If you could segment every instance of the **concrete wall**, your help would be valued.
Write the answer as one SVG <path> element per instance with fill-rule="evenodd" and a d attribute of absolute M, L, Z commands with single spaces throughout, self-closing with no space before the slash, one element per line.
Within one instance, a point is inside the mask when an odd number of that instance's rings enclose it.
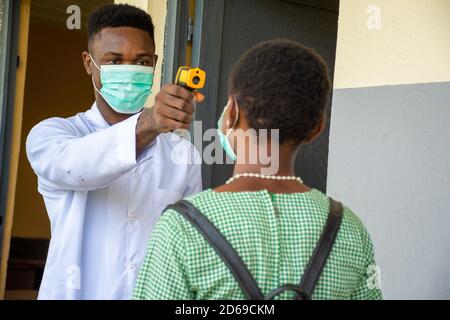
<path fill-rule="evenodd" d="M 368 228 L 374 241 L 376 258 L 381 270 L 382 290 L 386 299 L 450 299 L 450 233 L 446 230 L 450 225 L 450 125 L 450 41 L 450 1 L 444 0 L 341 0 L 331 124 L 327 192 L 342 200 L 360 216 Z"/>

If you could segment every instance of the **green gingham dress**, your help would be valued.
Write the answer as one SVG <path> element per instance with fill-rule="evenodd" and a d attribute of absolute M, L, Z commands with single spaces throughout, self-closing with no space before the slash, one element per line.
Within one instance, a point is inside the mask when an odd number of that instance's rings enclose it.
<path fill-rule="evenodd" d="M 216 192 L 209 189 L 186 199 L 197 207 L 216 227 L 225 237 L 240 256 L 257 282 L 264 295 L 285 284 L 299 284 L 303 272 L 321 235 L 328 216 L 329 202 L 325 194 L 315 189 L 305 193 L 279 194 L 270 193 L 266 190 L 247 192 Z M 234 277 L 225 264 L 203 237 L 182 215 L 173 210 L 168 210 L 163 213 L 150 238 L 147 254 L 140 271 L 134 293 L 133 299 L 246 299 Z M 377 285 L 376 273 L 372 274 L 375 266 L 373 248 L 368 232 L 355 214 L 345 207 L 342 223 L 331 252 L 313 294 L 312 299 L 382 299 L 381 292 Z M 294 292 L 286 292 L 276 297 L 280 299 L 293 299 Z"/>

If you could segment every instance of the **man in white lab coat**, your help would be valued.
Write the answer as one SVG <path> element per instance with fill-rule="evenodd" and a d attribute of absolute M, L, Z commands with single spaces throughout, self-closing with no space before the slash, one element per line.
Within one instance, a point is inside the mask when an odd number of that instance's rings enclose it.
<path fill-rule="evenodd" d="M 91 76 L 96 99 L 91 108 L 70 118 L 50 118 L 36 125 L 29 134 L 26 146 L 28 158 L 38 178 L 38 190 L 42 194 L 50 220 L 52 235 L 44 274 L 39 294 L 39 299 L 126 299 L 131 297 L 137 274 L 145 254 L 148 237 L 165 206 L 191 194 L 201 191 L 200 156 L 192 144 L 169 132 L 178 129 L 188 129 L 193 117 L 195 96 L 188 90 L 171 84 L 165 85 L 157 95 L 155 105 L 151 108 L 142 109 L 151 91 L 154 67 L 157 60 L 151 17 L 145 11 L 126 5 L 109 5 L 99 9 L 88 18 L 88 52 L 83 52 L 83 60 L 86 71 Z"/>

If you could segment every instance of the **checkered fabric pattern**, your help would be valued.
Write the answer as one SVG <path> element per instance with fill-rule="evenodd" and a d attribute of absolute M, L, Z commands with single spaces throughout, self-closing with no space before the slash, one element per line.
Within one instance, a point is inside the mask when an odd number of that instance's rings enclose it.
<path fill-rule="evenodd" d="M 272 194 L 265 190 L 253 192 L 229 192 L 219 193 L 209 189 L 186 199 L 197 207 L 216 227 L 230 243 L 245 263 L 265 295 L 284 284 L 299 284 L 301 277 L 325 226 L 329 209 L 329 202 L 327 196 L 315 189 L 305 193 L 283 194 Z M 225 264 L 203 237 L 182 215 L 173 210 L 167 210 L 158 222 L 150 239 L 147 255 L 140 271 L 134 293 L 134 299 L 246 299 L 234 277 Z M 359 219 L 349 209 L 345 207 L 342 223 L 332 250 L 313 294 L 313 299 L 382 299 L 381 291 L 373 286 L 370 272 L 375 266 L 372 244 L 368 233 Z M 293 299 L 294 292 L 284 292 L 277 299 Z"/>

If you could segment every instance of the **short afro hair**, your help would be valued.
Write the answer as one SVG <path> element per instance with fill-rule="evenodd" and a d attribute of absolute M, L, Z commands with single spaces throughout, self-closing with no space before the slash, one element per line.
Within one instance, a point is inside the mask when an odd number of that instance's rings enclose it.
<path fill-rule="evenodd" d="M 229 80 L 230 94 L 236 97 L 239 106 L 244 112 L 249 122 L 250 127 L 257 130 L 262 129 L 279 129 L 279 140 L 280 144 L 288 140 L 298 143 L 303 142 L 316 127 L 324 114 L 328 104 L 331 85 L 327 66 L 321 57 L 312 49 L 290 40 L 284 39 L 276 39 L 263 42 L 246 51 L 233 68 Z"/>
<path fill-rule="evenodd" d="M 88 19 L 88 40 L 90 44 L 95 36 L 103 29 L 109 27 L 133 27 L 147 32 L 153 40 L 154 38 L 154 27 L 151 16 L 143 10 L 133 6 L 125 4 L 109 4 L 101 7 L 91 14 Z"/>

